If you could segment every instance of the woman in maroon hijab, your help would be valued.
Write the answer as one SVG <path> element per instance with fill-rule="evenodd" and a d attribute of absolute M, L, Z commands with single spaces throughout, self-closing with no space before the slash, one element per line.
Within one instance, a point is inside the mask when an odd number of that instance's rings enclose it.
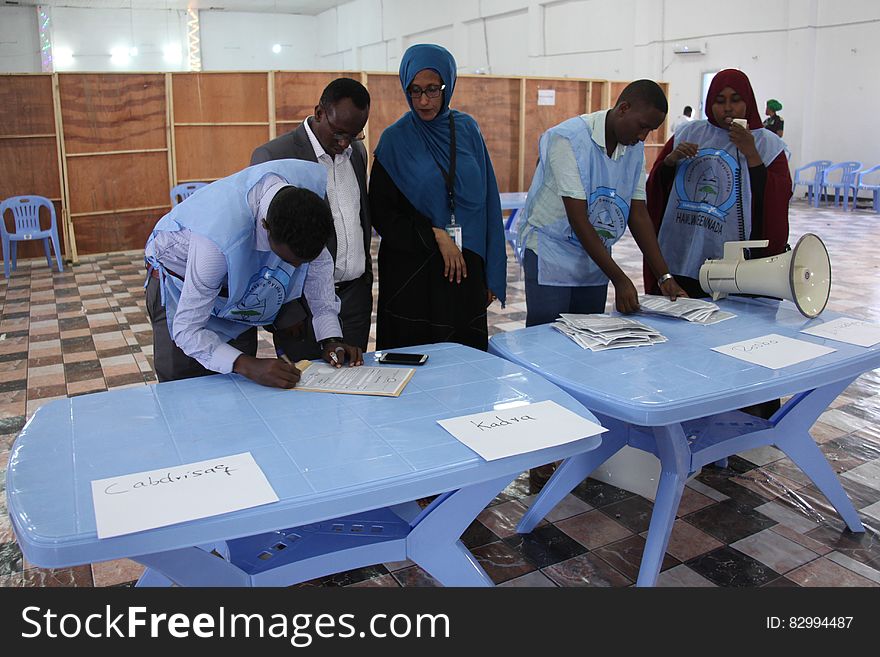
<path fill-rule="evenodd" d="M 710 85 L 705 103 L 708 119 L 693 121 L 682 127 L 665 145 L 654 164 L 647 182 L 647 206 L 663 255 L 678 283 L 692 297 L 706 296 L 698 282 L 699 268 L 707 258 L 721 258 L 725 241 L 768 239 L 767 249 L 752 249 L 751 258 L 772 255 L 786 251 L 788 236 L 788 204 L 792 192 L 785 144 L 776 134 L 764 129 L 751 85 L 746 75 L 737 69 L 726 69 L 716 74 Z M 645 265 L 645 288 L 648 293 L 659 294 L 657 283 Z M 734 119 L 744 119 L 748 127 L 738 124 Z"/>

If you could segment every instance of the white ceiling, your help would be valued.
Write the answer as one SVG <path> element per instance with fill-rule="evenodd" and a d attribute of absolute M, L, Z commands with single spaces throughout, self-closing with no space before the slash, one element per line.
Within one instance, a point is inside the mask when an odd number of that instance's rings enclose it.
<path fill-rule="evenodd" d="M 217 10 L 316 15 L 328 9 L 343 4 L 351 0 L 90 0 L 0 0 L 0 6 L 33 6 L 40 5 L 56 7 L 70 7 L 100 9 L 186 9 L 190 7 L 203 10 Z"/>

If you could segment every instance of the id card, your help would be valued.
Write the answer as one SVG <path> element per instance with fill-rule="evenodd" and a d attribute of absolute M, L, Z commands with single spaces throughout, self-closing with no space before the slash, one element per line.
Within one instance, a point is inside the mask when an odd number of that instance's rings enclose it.
<path fill-rule="evenodd" d="M 460 225 L 452 223 L 453 224 L 448 224 L 445 228 L 446 231 L 453 240 L 456 246 L 461 250 L 463 249 L 463 244 L 462 229 Z"/>

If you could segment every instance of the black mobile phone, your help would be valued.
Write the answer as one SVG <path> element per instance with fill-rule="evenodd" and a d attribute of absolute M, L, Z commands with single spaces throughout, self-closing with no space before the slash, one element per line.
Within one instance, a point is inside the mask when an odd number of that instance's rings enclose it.
<path fill-rule="evenodd" d="M 424 364 L 428 358 L 427 354 L 408 353 L 396 352 L 385 352 L 378 358 L 378 362 L 385 364 L 416 365 L 416 366 Z"/>

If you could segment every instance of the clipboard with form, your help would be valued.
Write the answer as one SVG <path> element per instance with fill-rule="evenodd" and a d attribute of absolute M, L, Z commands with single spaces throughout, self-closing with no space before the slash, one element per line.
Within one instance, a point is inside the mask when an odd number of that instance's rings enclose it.
<path fill-rule="evenodd" d="M 296 365 L 302 373 L 300 381 L 292 390 L 299 391 L 368 395 L 395 397 L 399 396 L 414 374 L 414 368 L 404 368 L 369 366 L 335 368 L 327 364 L 308 361 L 299 361 Z"/>

